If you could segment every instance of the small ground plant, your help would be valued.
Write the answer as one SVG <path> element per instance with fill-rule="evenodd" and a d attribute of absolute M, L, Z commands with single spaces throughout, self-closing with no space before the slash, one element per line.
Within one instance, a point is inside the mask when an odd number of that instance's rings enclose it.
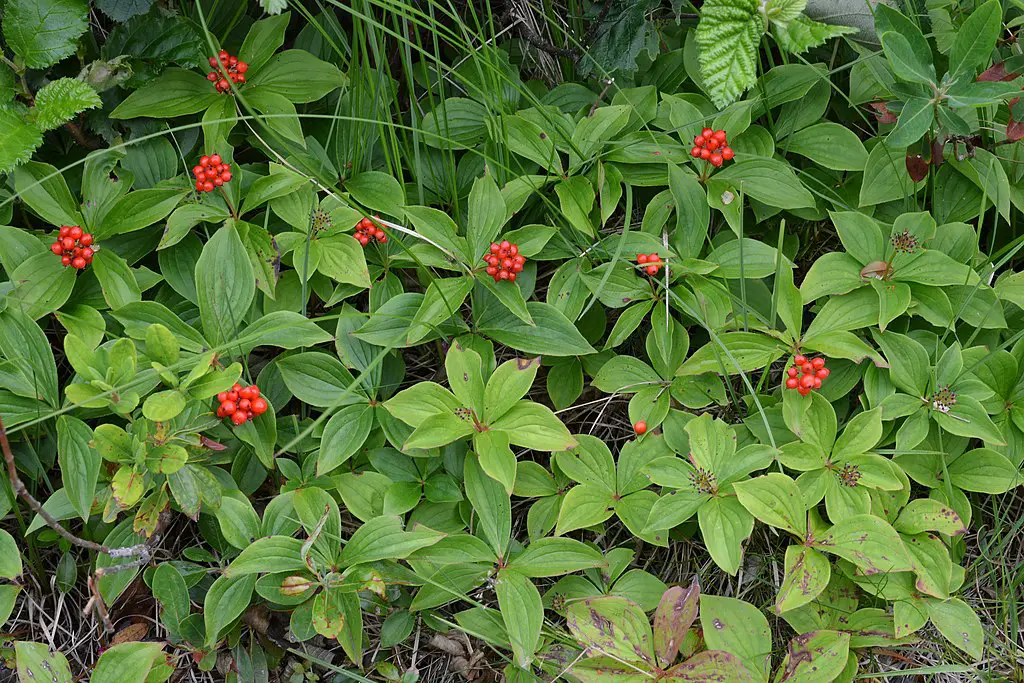
<path fill-rule="evenodd" d="M 0 666 L 20 681 L 498 681 L 822 683 L 862 680 L 1023 680 L 1021 472 L 1024 461 L 1024 281 L 1019 211 L 1024 207 L 1022 3 L 996 0 L 832 4 L 793 0 L 480 2 L 12 0 L 0 3 L 0 443 L 8 476 L 0 479 Z"/>

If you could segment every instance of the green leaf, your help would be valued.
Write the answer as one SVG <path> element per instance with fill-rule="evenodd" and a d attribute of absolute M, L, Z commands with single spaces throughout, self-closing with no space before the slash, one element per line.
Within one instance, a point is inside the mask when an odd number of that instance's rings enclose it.
<path fill-rule="evenodd" d="M 466 233 L 468 244 L 468 256 L 473 260 L 481 258 L 487 250 L 489 245 L 497 236 L 507 217 L 507 212 L 505 202 L 497 185 L 490 173 L 475 179 L 469 198 L 469 217 Z"/>
<path fill-rule="evenodd" d="M 854 132 L 845 126 L 831 122 L 823 122 L 800 129 L 794 133 L 779 145 L 783 150 L 806 157 L 821 166 L 835 170 L 863 171 L 869 156 L 862 142 Z"/>
<path fill-rule="evenodd" d="M 57 369 L 52 349 L 45 333 L 31 317 L 13 308 L 0 313 L 0 346 L 4 360 L 0 365 L 0 385 L 14 393 L 27 398 L 43 400 L 55 408 L 60 403 Z"/>
<path fill-rule="evenodd" d="M 67 225 L 81 225 L 83 221 L 77 202 L 71 193 L 63 176 L 56 168 L 48 164 L 36 162 L 29 162 L 18 168 L 14 174 L 15 189 L 21 200 L 46 221 L 54 226 Z"/>
<path fill-rule="evenodd" d="M 238 54 L 249 65 L 249 71 L 256 74 L 261 68 L 283 44 L 285 39 L 285 32 L 291 17 L 290 13 L 281 14 L 279 9 L 276 13 L 268 11 L 268 14 L 277 15 L 254 22 L 247 33 Z"/>
<path fill-rule="evenodd" d="M 478 332 L 497 342 L 526 353 L 553 356 L 587 355 L 595 351 L 572 323 L 560 311 L 550 304 L 539 302 L 527 302 L 527 308 L 535 324 L 529 325 L 517 318 L 505 314 L 478 321 Z"/>
<path fill-rule="evenodd" d="M 360 403 L 344 407 L 331 417 L 325 425 L 317 462 L 317 475 L 323 475 L 342 465 L 363 446 L 374 423 L 372 408 L 367 404 Z"/>
<path fill-rule="evenodd" d="M 318 271 L 339 283 L 351 284 L 363 288 L 369 288 L 371 283 L 362 248 L 357 241 L 351 235 L 337 235 L 332 237 L 323 238 L 316 241 L 320 248 L 320 261 L 318 267 Z"/>
<path fill-rule="evenodd" d="M 90 679 L 96 683 L 145 683 L 158 661 L 163 662 L 163 642 L 122 642 L 104 651 L 97 662 Z"/>
<path fill-rule="evenodd" d="M 345 189 L 362 205 L 368 208 L 381 211 L 393 216 L 400 217 L 404 214 L 405 196 L 404 191 L 400 183 L 392 176 L 383 172 L 371 171 L 358 174 L 346 181 Z"/>
<path fill-rule="evenodd" d="M 431 281 L 407 331 L 406 343 L 410 345 L 420 341 L 439 325 L 458 314 L 459 309 L 473 287 L 473 279 L 467 276 L 450 278 L 436 278 Z"/>
<path fill-rule="evenodd" d="M 307 567 L 300 556 L 303 543 L 300 539 L 283 536 L 270 536 L 258 539 L 244 548 L 225 571 L 225 576 L 235 577 L 247 574 L 278 573 L 303 570 Z"/>
<path fill-rule="evenodd" d="M 739 502 L 757 519 L 771 526 L 788 531 L 801 538 L 806 535 L 806 510 L 801 492 L 796 483 L 786 475 L 779 473 L 771 473 L 745 481 L 736 483 L 734 487 Z"/>
<path fill-rule="evenodd" d="M 98 241 L 115 235 L 137 231 L 150 226 L 162 220 L 169 215 L 186 195 L 186 191 L 175 189 L 160 189 L 155 188 L 132 191 L 123 196 L 104 217 L 100 226 L 94 229 L 93 234 Z"/>
<path fill-rule="evenodd" d="M 49 83 L 36 93 L 34 104 L 35 123 L 42 131 L 51 130 L 59 127 L 85 110 L 100 107 L 102 103 L 97 92 L 87 84 L 79 80 L 70 78 L 60 78 Z"/>
<path fill-rule="evenodd" d="M 566 625 L 578 642 L 592 652 L 618 661 L 644 665 L 649 669 L 654 668 L 653 634 L 646 615 L 640 607 L 627 598 L 616 596 L 602 596 L 572 602 L 566 610 Z"/>
<path fill-rule="evenodd" d="M 676 372 L 676 376 L 689 376 L 707 373 L 717 373 L 738 374 L 765 367 L 783 354 L 777 342 L 767 336 L 750 332 L 728 332 L 719 335 L 717 341 L 713 340 L 699 349 L 686 360 Z"/>
<path fill-rule="evenodd" d="M 484 419 L 489 422 L 501 417 L 528 393 L 533 383 L 540 365 L 540 357 L 531 358 L 518 358 L 507 361 L 496 368 L 487 382 L 483 396 Z"/>
<path fill-rule="evenodd" d="M 913 535 L 929 531 L 934 531 L 945 535 L 954 536 L 966 533 L 967 527 L 956 512 L 935 499 L 923 498 L 911 501 L 900 513 L 893 525 L 896 530 L 904 534 Z"/>
<path fill-rule="evenodd" d="M 596 233 L 590 218 L 596 194 L 589 180 L 583 176 L 573 176 L 565 180 L 560 181 L 555 187 L 555 191 L 558 198 L 561 211 L 571 227 L 588 236 L 593 237 Z"/>
<path fill-rule="evenodd" d="M 750 535 L 753 529 L 754 518 L 735 498 L 713 497 L 700 507 L 697 512 L 700 529 L 709 553 L 716 564 L 729 574 L 735 575 L 739 568 L 742 559 L 743 543 Z"/>
<path fill-rule="evenodd" d="M 815 21 L 804 15 L 798 15 L 783 25 L 773 22 L 772 27 L 773 33 L 780 46 L 786 51 L 793 54 L 800 54 L 823 44 L 832 38 L 858 32 L 854 28 L 845 26 L 826 24 Z"/>
<path fill-rule="evenodd" d="M 763 679 L 767 677 L 770 655 L 772 651 L 771 636 L 767 620 L 761 611 L 749 603 L 733 598 L 703 595 L 700 601 L 700 619 L 708 649 L 729 652 L 740 658 L 746 668 L 750 671 L 760 675 Z"/>
<path fill-rule="evenodd" d="M 861 207 L 870 206 L 910 196 L 919 185 L 915 184 L 906 169 L 905 159 L 907 152 L 906 148 L 891 147 L 883 142 L 874 146 L 869 154 L 860 190 L 859 203 Z M 926 181 L 922 180 L 921 185 Z"/>
<path fill-rule="evenodd" d="M 417 550 L 437 543 L 445 534 L 422 527 L 412 531 L 404 530 L 401 518 L 396 515 L 387 515 L 370 520 L 357 529 L 342 549 L 338 561 L 340 567 L 349 567 L 358 564 L 388 559 L 392 560 L 403 559 Z"/>
<path fill-rule="evenodd" d="M 924 54 L 916 53 L 907 37 L 894 31 L 889 31 L 880 34 L 882 46 L 891 66 L 897 77 L 903 80 L 929 85 L 935 83 L 936 79 L 934 66 L 931 62 L 931 56 L 930 51 Z"/>
<path fill-rule="evenodd" d="M 577 540 L 566 538 L 541 538 L 528 545 L 526 549 L 510 561 L 508 567 L 529 578 L 538 578 L 558 576 L 590 568 L 600 567 L 605 564 L 605 558 L 600 552 Z"/>
<path fill-rule="evenodd" d="M 59 309 L 70 297 L 76 281 L 74 268 L 63 268 L 59 259 L 55 258 L 52 253 L 40 253 L 30 258 L 17 267 L 10 277 L 17 285 L 7 296 L 7 307 L 18 309 L 34 320 Z"/>
<path fill-rule="evenodd" d="M 934 625 L 951 644 L 965 652 L 977 661 L 983 657 L 984 634 L 979 617 L 971 607 L 957 597 L 942 601 L 931 599 L 925 600 L 929 617 Z"/>
<path fill-rule="evenodd" d="M 717 248 L 705 257 L 707 261 L 718 264 L 719 268 L 715 274 L 728 279 L 759 279 L 774 275 L 779 257 L 777 250 L 761 241 L 748 238 L 729 240 Z M 782 256 L 782 268 L 788 268 L 792 265 L 787 258 Z"/>
<path fill-rule="evenodd" d="M 677 665 L 667 671 L 665 680 L 683 683 L 697 683 L 710 680 L 719 677 L 732 683 L 759 683 L 762 679 L 752 674 L 744 665 L 739 658 L 730 653 L 716 650 L 704 650 L 696 654 Z"/>
<path fill-rule="evenodd" d="M 263 116 L 261 120 L 268 130 L 303 148 L 305 143 L 295 104 L 283 95 L 263 87 L 250 87 L 245 90 L 244 96 L 248 104 L 259 114 Z"/>
<path fill-rule="evenodd" d="M 686 173 L 677 164 L 669 164 L 668 169 L 668 184 L 672 199 L 675 203 L 676 221 L 676 228 L 672 238 L 672 245 L 682 257 L 697 258 L 701 253 L 705 242 L 710 221 L 710 210 L 706 191 L 692 174 Z"/>
<path fill-rule="evenodd" d="M 561 451 L 576 447 L 577 443 L 565 426 L 550 409 L 543 405 L 526 400 L 522 400 L 515 404 L 500 418 L 491 423 L 490 428 L 508 433 L 510 442 L 528 449 L 543 451 Z"/>
<path fill-rule="evenodd" d="M 756 157 L 743 160 L 728 166 L 715 174 L 715 179 L 727 182 L 748 196 L 770 206 L 782 209 L 793 209 L 813 207 L 815 203 L 814 197 L 798 178 L 789 164 L 772 158 Z"/>
<path fill-rule="evenodd" d="M 57 421 L 58 442 L 57 446 L 62 480 L 69 499 L 80 516 L 85 522 L 89 519 L 102 460 L 100 455 L 90 444 L 93 438 L 93 432 L 84 422 L 68 415 L 62 415 Z"/>
<path fill-rule="evenodd" d="M 19 549 L 14 539 L 9 532 L 0 529 L 0 577 L 10 579 L 14 579 L 22 574 L 22 561 Z"/>
<path fill-rule="evenodd" d="M 277 360 L 276 365 L 289 391 L 301 401 L 318 407 L 325 408 L 347 405 L 364 401 L 355 387 L 355 379 L 336 357 L 322 352 L 306 352 L 285 357 Z"/>
<path fill-rule="evenodd" d="M 979 448 L 967 452 L 949 464 L 947 470 L 952 484 L 966 491 L 994 494 L 1004 493 L 1017 484 L 1017 469 L 1010 460 L 1000 453 L 986 448 Z"/>
<path fill-rule="evenodd" d="M 73 679 L 68 662 L 65 656 L 58 651 L 50 651 L 48 644 L 18 641 L 14 645 L 19 681 L 46 681 L 54 683 L 72 683 Z"/>
<path fill-rule="evenodd" d="M 97 588 L 103 598 L 108 604 L 112 604 L 133 581 L 139 572 L 140 568 L 129 568 L 103 574 L 97 581 Z M 102 543 L 110 548 L 125 548 L 134 546 L 144 542 L 144 538 L 133 531 L 133 519 L 129 517 L 121 522 L 108 533 Z M 107 568 L 117 565 L 130 563 L 137 558 L 129 557 L 114 558 L 107 554 L 98 554 L 96 561 L 96 568 Z"/>
<path fill-rule="evenodd" d="M 169 68 L 156 79 L 132 93 L 110 113 L 110 118 L 127 119 L 144 116 L 163 118 L 169 118 L 197 113 L 209 107 L 225 95 L 219 94 L 213 89 L 213 85 L 197 72 L 174 68 Z"/>
<path fill-rule="evenodd" d="M 232 577 L 224 575 L 216 579 L 207 592 L 203 605 L 204 620 L 206 635 L 205 647 L 212 648 L 219 640 L 221 635 L 231 624 L 248 607 L 257 578 L 254 573 Z"/>
<path fill-rule="evenodd" d="M 509 434 L 493 429 L 474 435 L 473 446 L 479 457 L 480 466 L 489 477 L 501 483 L 507 493 L 511 494 L 514 488 L 517 470 L 515 456 L 510 449 Z"/>
<path fill-rule="evenodd" d="M 31 68 L 42 69 L 50 66 L 74 53 L 78 38 L 87 30 L 88 6 L 85 0 L 9 0 L 4 7 L 3 34 L 8 47 Z"/>
<path fill-rule="evenodd" d="M 696 33 L 696 39 L 699 50 L 700 70 L 705 89 L 717 107 L 721 109 L 737 100 L 741 94 L 755 83 L 757 70 L 757 48 L 765 27 L 758 10 L 757 0 L 710 0 L 703 5 Z"/>
<path fill-rule="evenodd" d="M 500 483 L 486 475 L 481 468 L 476 456 L 467 456 L 465 463 L 465 482 L 466 494 L 479 520 L 480 530 L 497 557 L 504 557 L 511 534 L 511 524 L 512 520 L 510 498 Z"/>
<path fill-rule="evenodd" d="M 495 582 L 495 591 L 517 665 L 527 669 L 532 661 L 539 642 L 541 629 L 543 625 L 544 609 L 539 591 L 527 577 L 512 568 L 507 568 L 500 570 Z"/>
<path fill-rule="evenodd" d="M 27 122 L 12 108 L 0 108 L 0 172 L 8 173 L 18 165 L 28 161 L 37 147 L 42 144 L 42 133 L 36 125 Z"/>
<path fill-rule="evenodd" d="M 559 510 L 555 532 L 557 536 L 582 528 L 587 528 L 601 523 L 610 518 L 614 511 L 614 493 L 606 488 L 584 484 L 570 489 L 566 495 Z"/>
<path fill-rule="evenodd" d="M 922 138 L 931 127 L 934 120 L 934 106 L 927 98 L 911 97 L 905 102 L 896 125 L 886 138 L 886 143 L 892 147 L 908 147 Z"/>
<path fill-rule="evenodd" d="M 977 69 L 986 65 L 996 45 L 1002 26 L 1002 7 L 999 0 L 990 0 L 972 9 L 958 31 L 949 55 L 949 72 L 953 81 L 972 76 Z"/>
<path fill-rule="evenodd" d="M 214 346 L 233 340 L 238 332 L 255 293 L 255 280 L 252 266 L 238 233 L 233 225 L 226 225 L 218 230 L 204 247 L 196 267 L 196 281 L 199 309 L 205 335 Z"/>
<path fill-rule="evenodd" d="M 829 559 L 816 549 L 804 546 L 792 545 L 787 548 L 785 558 L 785 571 L 775 604 L 775 611 L 779 614 L 799 608 L 812 602 L 826 589 L 831 576 L 831 569 Z"/>
<path fill-rule="evenodd" d="M 141 290 L 133 273 L 123 258 L 107 249 L 101 249 L 94 254 L 93 269 L 102 289 L 103 296 L 109 307 L 114 310 L 133 302 L 141 301 Z"/>
<path fill-rule="evenodd" d="M 306 103 L 318 100 L 333 90 L 347 84 L 347 78 L 335 65 L 318 59 L 305 50 L 294 49 L 281 52 L 273 56 L 248 82 L 250 88 L 261 88 L 282 96 L 295 103 Z"/>

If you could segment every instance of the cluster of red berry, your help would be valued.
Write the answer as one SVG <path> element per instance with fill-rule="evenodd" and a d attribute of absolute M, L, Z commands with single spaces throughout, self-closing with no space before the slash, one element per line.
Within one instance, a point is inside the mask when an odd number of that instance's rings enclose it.
<path fill-rule="evenodd" d="M 216 396 L 220 404 L 217 410 L 217 416 L 222 418 L 230 417 L 234 425 L 239 426 L 256 416 L 262 415 L 268 408 L 266 400 L 261 397 L 259 388 L 255 385 L 244 387 L 237 383 L 228 392 L 221 392 Z"/>
<path fill-rule="evenodd" d="M 223 162 L 220 154 L 214 154 L 210 156 L 205 155 L 200 158 L 199 163 L 193 169 L 193 173 L 196 179 L 195 188 L 201 192 L 210 192 L 231 180 L 233 176 L 230 170 L 230 165 Z"/>
<path fill-rule="evenodd" d="M 659 271 L 663 264 L 659 255 L 655 253 L 649 254 L 641 254 L 637 254 L 636 260 L 639 265 L 644 266 L 648 275 L 656 275 Z"/>
<path fill-rule="evenodd" d="M 51 246 L 51 251 L 56 255 L 61 257 L 62 264 L 66 267 L 70 265 L 74 268 L 80 270 L 92 263 L 94 254 L 92 234 L 83 232 L 82 228 L 78 226 L 61 226 L 56 240 Z"/>
<path fill-rule="evenodd" d="M 231 88 L 228 80 L 238 85 L 246 83 L 245 74 L 248 69 L 248 64 L 223 50 L 217 56 L 208 58 L 209 63 L 215 70 L 208 73 L 207 80 L 214 83 L 217 91 L 226 94 Z M 218 71 L 222 64 L 226 71 Z"/>
<path fill-rule="evenodd" d="M 694 139 L 694 146 L 691 150 L 691 157 L 700 158 L 709 162 L 712 166 L 719 167 L 726 161 L 734 158 L 734 152 L 727 144 L 727 133 L 723 130 L 714 130 L 705 127 Z"/>
<path fill-rule="evenodd" d="M 356 224 L 355 228 L 356 232 L 355 237 L 363 247 L 366 247 L 372 239 L 376 239 L 379 243 L 386 243 L 388 239 L 387 236 L 378 224 L 373 221 L 379 221 L 380 217 L 375 215 L 373 218 L 365 217 Z"/>
<path fill-rule="evenodd" d="M 525 257 L 519 253 L 518 246 L 506 240 L 499 243 L 492 243 L 487 254 L 482 258 L 487 264 L 486 270 L 487 274 L 493 277 L 496 283 L 504 280 L 514 282 L 518 273 L 522 271 L 526 261 Z"/>
<path fill-rule="evenodd" d="M 810 360 L 801 354 L 794 357 L 794 365 L 787 369 L 786 388 L 797 390 L 801 396 L 806 396 L 814 389 L 820 389 L 824 380 L 828 377 L 830 371 L 825 366 L 826 361 L 822 356 Z"/>

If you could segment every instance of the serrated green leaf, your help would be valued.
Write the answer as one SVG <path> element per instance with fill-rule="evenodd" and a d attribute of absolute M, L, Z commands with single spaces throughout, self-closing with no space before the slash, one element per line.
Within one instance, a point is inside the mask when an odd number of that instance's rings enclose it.
<path fill-rule="evenodd" d="M 79 80 L 71 78 L 62 78 L 50 82 L 36 93 L 34 104 L 35 122 L 40 129 L 46 131 L 59 127 L 79 113 L 88 109 L 96 108 L 102 105 L 99 95 L 91 86 Z"/>
<path fill-rule="evenodd" d="M 700 69 L 707 92 L 717 107 L 722 108 L 737 100 L 741 94 L 755 83 L 757 70 L 757 46 L 764 31 L 764 23 L 759 13 L 757 0 L 710 0 L 701 7 L 701 18 L 696 31 L 696 39 L 699 50 Z"/>

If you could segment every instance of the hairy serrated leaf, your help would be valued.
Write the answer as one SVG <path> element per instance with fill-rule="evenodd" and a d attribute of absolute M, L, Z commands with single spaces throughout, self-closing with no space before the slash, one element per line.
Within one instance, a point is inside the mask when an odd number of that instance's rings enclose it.
<path fill-rule="evenodd" d="M 823 44 L 830 39 L 836 37 L 857 32 L 856 28 L 821 23 L 813 20 L 803 15 L 799 16 L 785 24 L 773 24 L 773 33 L 780 46 L 789 53 L 798 54 Z"/>
<path fill-rule="evenodd" d="M 99 95 L 94 89 L 84 82 L 71 78 L 62 78 L 51 82 L 37 92 L 34 109 L 36 125 L 43 131 L 55 129 L 79 113 L 102 105 Z"/>
<path fill-rule="evenodd" d="M 18 112 L 10 108 L 2 108 L 0 112 L 0 172 L 8 172 L 18 165 L 28 160 L 34 151 L 42 142 L 42 132 L 33 124 L 25 122 Z"/>
<path fill-rule="evenodd" d="M 701 17 L 696 33 L 701 73 L 708 94 L 717 107 L 723 108 L 737 99 L 747 89 L 753 85 L 756 79 L 756 48 L 765 28 L 755 0 L 710 0 L 702 6 Z"/>

